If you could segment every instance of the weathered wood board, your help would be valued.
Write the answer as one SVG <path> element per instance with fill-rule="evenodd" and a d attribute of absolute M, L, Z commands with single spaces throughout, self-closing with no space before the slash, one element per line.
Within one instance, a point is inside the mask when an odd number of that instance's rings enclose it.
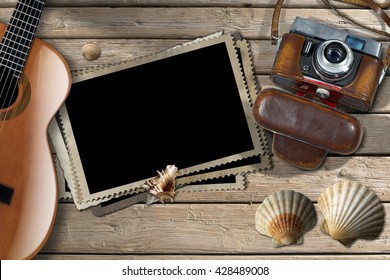
<path fill-rule="evenodd" d="M 294 253 L 298 254 L 307 253 L 375 253 L 386 254 L 390 253 L 390 241 L 388 237 L 390 233 L 390 228 L 386 227 L 378 239 L 372 241 L 360 240 L 348 248 L 319 231 L 319 223 L 305 235 L 303 245 L 274 248 L 269 238 L 258 233 L 255 228 L 255 214 L 258 204 L 224 204 L 190 204 L 154 205 L 150 207 L 139 205 L 119 211 L 103 218 L 95 217 L 88 211 L 79 212 L 72 204 L 64 204 L 60 206 L 56 224 L 49 240 L 42 252 L 49 253 L 60 251 L 64 253 L 117 254 L 234 254 L 285 254 Z M 386 223 L 389 223 L 390 205 L 386 204 L 385 209 L 387 214 Z M 322 220 L 322 214 L 318 211 L 318 220 Z"/>
<path fill-rule="evenodd" d="M 372 110 L 366 113 L 354 112 L 354 116 L 361 120 L 365 128 L 365 137 L 361 148 L 352 156 L 328 156 L 321 168 L 313 172 L 302 171 L 274 158 L 273 170 L 248 174 L 246 191 L 232 191 L 179 193 L 174 204 L 156 205 L 146 208 L 139 204 L 102 218 L 94 217 L 89 210 L 79 212 L 71 202 L 60 202 L 55 226 L 48 242 L 36 259 L 221 259 L 390 259 L 390 78 L 386 77 L 378 92 Z M 37 36 L 54 46 L 67 60 L 72 70 L 95 67 L 127 60 L 161 51 L 168 48 L 221 30 L 241 32 L 251 45 L 255 70 L 259 83 L 264 87 L 272 85 L 268 77 L 271 69 L 276 49 L 269 41 L 272 9 L 277 0 L 254 1 L 224 0 L 217 1 L 199 0 L 156 0 L 130 1 L 114 0 L 94 1 L 48 0 Z M 343 178 L 354 179 L 369 187 L 379 196 L 385 207 L 387 215 L 385 229 L 378 240 L 356 242 L 351 248 L 347 248 L 321 233 L 317 226 L 307 234 L 303 245 L 275 249 L 268 238 L 257 233 L 254 227 L 254 214 L 258 205 L 274 190 L 292 189 L 302 192 L 315 202 L 324 189 Z M 294 19 L 298 15 L 382 41 L 385 49 L 390 39 L 365 31 L 342 18 L 326 7 L 321 0 L 292 0 L 286 2 L 282 11 L 280 29 L 281 34 L 287 32 Z M 370 10 L 333 1 L 345 13 L 362 23 L 381 30 L 390 31 Z M 85 43 L 94 43 L 101 48 L 101 56 L 93 61 L 84 60 L 81 50 Z M 0 3 L 0 22 L 7 22 L 17 0 L 7 0 Z"/>

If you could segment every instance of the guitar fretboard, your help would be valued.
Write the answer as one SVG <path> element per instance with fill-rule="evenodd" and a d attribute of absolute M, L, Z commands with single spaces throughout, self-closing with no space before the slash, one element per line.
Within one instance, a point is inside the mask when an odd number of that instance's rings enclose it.
<path fill-rule="evenodd" d="M 45 0 L 19 0 L 10 20 L 0 44 L 0 65 L 10 71 L 15 76 L 19 78 L 22 73 L 25 62 L 29 53 L 36 30 L 40 20 L 45 3 Z"/>

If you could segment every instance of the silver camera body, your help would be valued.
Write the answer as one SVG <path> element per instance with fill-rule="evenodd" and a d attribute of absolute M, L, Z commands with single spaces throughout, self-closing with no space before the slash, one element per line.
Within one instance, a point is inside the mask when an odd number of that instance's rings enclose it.
<path fill-rule="evenodd" d="M 305 36 L 305 43 L 301 54 L 300 65 L 303 75 L 314 79 L 342 87 L 350 83 L 354 78 L 359 66 L 362 56 L 367 55 L 375 58 L 379 60 L 381 54 L 382 44 L 374 40 L 357 36 L 346 31 L 327 26 L 320 23 L 299 17 L 296 18 L 289 32 Z"/>

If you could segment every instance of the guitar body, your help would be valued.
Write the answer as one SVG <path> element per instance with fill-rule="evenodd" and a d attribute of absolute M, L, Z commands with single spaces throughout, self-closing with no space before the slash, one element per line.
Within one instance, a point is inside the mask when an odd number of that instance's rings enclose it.
<path fill-rule="evenodd" d="M 49 123 L 64 101 L 69 91 L 71 83 L 70 72 L 66 62 L 54 48 L 39 39 L 34 39 L 21 77 L 18 86 L 18 95 L 15 102 L 11 106 L 0 109 L 0 188 L 2 192 L 0 203 L 0 259 L 25 259 L 32 258 L 43 247 L 49 236 L 54 223 L 58 200 L 58 189 L 54 166 L 48 142 L 47 130 Z M 2 38 L 7 25 L 0 24 L 0 34 Z"/>

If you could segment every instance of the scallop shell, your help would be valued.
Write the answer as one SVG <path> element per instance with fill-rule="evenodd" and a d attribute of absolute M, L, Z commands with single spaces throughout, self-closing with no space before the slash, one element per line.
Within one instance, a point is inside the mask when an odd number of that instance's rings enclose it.
<path fill-rule="evenodd" d="M 100 55 L 101 51 L 99 47 L 98 46 L 94 44 L 88 43 L 89 44 L 85 44 L 82 48 L 82 53 L 85 59 L 89 61 L 91 61 L 97 59 Z"/>
<path fill-rule="evenodd" d="M 346 246 L 350 246 L 356 239 L 374 239 L 378 237 L 383 230 L 385 213 L 384 208 L 379 199 L 374 192 L 354 181 L 344 180 L 329 187 L 321 194 L 318 200 L 318 206 L 324 217 L 324 221 L 320 224 L 320 229 L 326 234 L 337 240 Z"/>
<path fill-rule="evenodd" d="M 313 228 L 316 222 L 316 211 L 311 201 L 301 193 L 290 190 L 282 190 L 284 191 L 275 192 L 268 196 L 258 208 L 256 214 L 255 221 L 257 231 L 264 235 L 271 237 L 274 246 L 277 247 L 293 244 L 301 244 L 303 241 L 303 235 L 312 228 Z"/>

